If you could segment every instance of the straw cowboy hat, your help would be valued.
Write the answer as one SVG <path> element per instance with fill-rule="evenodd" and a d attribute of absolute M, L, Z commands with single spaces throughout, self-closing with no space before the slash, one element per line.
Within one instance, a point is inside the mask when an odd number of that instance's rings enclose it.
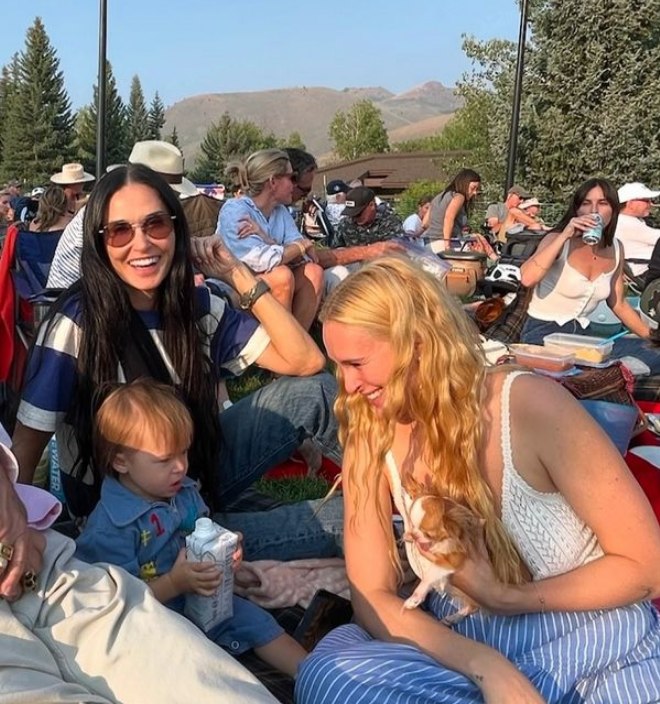
<path fill-rule="evenodd" d="M 64 164 L 61 171 L 51 176 L 50 181 L 59 185 L 70 185 L 94 181 L 96 177 L 84 171 L 82 164 L 78 163 L 67 163 L 69 164 Z"/>
<path fill-rule="evenodd" d="M 184 160 L 181 151 L 175 146 L 168 142 L 157 140 L 146 140 L 135 143 L 128 159 L 129 163 L 146 165 L 158 173 L 169 183 L 171 187 L 179 193 L 181 198 L 196 196 L 200 193 L 194 184 L 183 176 L 184 166 Z"/>

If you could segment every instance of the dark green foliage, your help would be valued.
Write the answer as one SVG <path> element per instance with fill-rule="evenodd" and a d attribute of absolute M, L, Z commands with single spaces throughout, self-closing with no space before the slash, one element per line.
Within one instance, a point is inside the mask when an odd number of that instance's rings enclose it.
<path fill-rule="evenodd" d="M 604 174 L 618 185 L 628 180 L 639 180 L 656 185 L 660 182 L 660 0 L 613 0 L 607 3 L 587 5 L 576 0 L 553 0 L 539 3 L 534 13 L 533 40 L 525 70 L 524 111 L 522 116 L 519 160 L 523 178 L 549 195 L 564 197 L 587 177 Z"/>
<path fill-rule="evenodd" d="M 161 139 L 161 131 L 165 122 L 165 107 L 157 91 L 156 92 L 149 109 L 148 118 L 148 134 L 147 139 L 153 139 L 157 140 Z"/>
<path fill-rule="evenodd" d="M 389 151 L 388 135 L 383 122 L 381 113 L 371 100 L 365 99 L 357 102 L 346 112 L 338 111 L 333 118 L 329 127 L 329 136 L 334 145 L 334 152 L 340 160 L 353 160 L 365 155 Z"/>
<path fill-rule="evenodd" d="M 106 92 L 106 153 L 105 166 L 125 163 L 131 148 L 128 138 L 126 109 L 117 89 L 116 81 L 109 61 L 107 67 Z M 87 170 L 94 174 L 96 167 L 96 142 L 98 113 L 97 109 L 98 97 L 98 86 L 94 84 L 93 95 L 93 102 L 79 110 L 76 119 L 76 139 L 77 157 Z"/>
<path fill-rule="evenodd" d="M 42 184 L 67 161 L 72 158 L 73 126 L 70 102 L 64 86 L 63 74 L 59 69 L 59 61 L 40 18 L 36 18 L 33 24 L 27 31 L 25 48 L 3 72 L 1 119 L 2 123 L 2 178 L 21 178 L 29 184 Z"/>
<path fill-rule="evenodd" d="M 180 145 L 176 125 L 174 125 L 172 131 L 168 137 L 165 140 L 169 142 L 175 146 L 180 149 Z"/>
<path fill-rule="evenodd" d="M 404 219 L 417 211 L 417 204 L 420 198 L 427 196 L 434 197 L 441 192 L 447 184 L 436 181 L 418 181 L 411 184 L 408 189 L 402 192 L 397 201 L 395 208 L 399 216 Z"/>
<path fill-rule="evenodd" d="M 278 146 L 277 140 L 272 133 L 266 134 L 254 122 L 236 120 L 230 117 L 229 113 L 225 112 L 218 121 L 210 126 L 201 145 L 196 167 L 190 177 L 196 183 L 220 182 L 224 180 L 226 167 L 231 161 L 245 158 L 250 154 L 258 150 Z"/>
<path fill-rule="evenodd" d="M 126 109 L 127 123 L 127 144 L 132 147 L 136 142 L 145 140 L 150 138 L 150 128 L 148 122 L 148 113 L 139 77 L 135 75 L 132 80 L 129 101 Z"/>

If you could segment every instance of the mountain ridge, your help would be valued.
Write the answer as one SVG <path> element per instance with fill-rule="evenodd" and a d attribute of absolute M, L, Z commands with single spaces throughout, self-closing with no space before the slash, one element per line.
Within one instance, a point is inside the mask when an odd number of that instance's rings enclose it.
<path fill-rule="evenodd" d="M 211 123 L 216 122 L 226 110 L 235 119 L 252 121 L 265 131 L 284 138 L 293 132 L 298 132 L 309 151 L 319 156 L 330 152 L 332 147 L 328 134 L 328 127 L 336 112 L 349 110 L 354 103 L 365 98 L 371 99 L 381 111 L 384 123 L 392 141 L 408 139 L 429 135 L 429 125 L 437 124 L 440 130 L 452 113 L 462 105 L 462 100 L 451 87 L 447 87 L 437 81 L 428 81 L 396 94 L 381 86 L 347 87 L 339 90 L 320 86 L 302 86 L 255 91 L 201 94 L 184 98 L 167 108 L 162 133 L 167 136 L 176 125 L 179 142 L 189 169 L 194 162 L 200 145 Z"/>

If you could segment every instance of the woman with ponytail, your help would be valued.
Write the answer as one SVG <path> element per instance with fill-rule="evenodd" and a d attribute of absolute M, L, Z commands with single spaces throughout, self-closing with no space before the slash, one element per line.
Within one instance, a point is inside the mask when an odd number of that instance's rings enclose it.
<path fill-rule="evenodd" d="M 366 265 L 333 291 L 321 312 L 326 349 L 336 364 L 339 392 L 335 406 L 344 453 L 343 478 L 346 559 L 356 623 L 333 630 L 301 665 L 295 688 L 298 704 L 323 704 L 336 701 L 403 704 L 475 702 L 502 703 L 660 701 L 660 617 L 649 600 L 660 596 L 660 528 L 645 497 L 610 440 L 578 404 L 558 383 L 509 366 L 486 370 L 475 328 L 439 282 L 404 259 L 387 258 Z M 449 593 L 432 591 L 420 609 L 404 609 L 392 518 L 393 504 L 404 519 L 407 557 L 418 577 L 432 555 L 425 540 L 418 542 L 410 516 L 413 497 L 422 494 L 443 498 L 468 510 L 483 527 L 483 535 L 450 581 L 481 608 L 457 620 L 458 600 Z"/>
<path fill-rule="evenodd" d="M 244 197 L 228 201 L 221 210 L 218 221 L 218 232 L 236 257 L 243 262 L 260 278 L 270 285 L 274 296 L 300 323 L 305 329 L 309 329 L 316 315 L 323 288 L 323 269 L 319 266 L 313 242 L 300 233 L 287 207 L 291 205 L 296 184 L 296 177 L 287 153 L 278 149 L 265 149 L 253 153 L 243 162 L 233 162 L 227 166 L 227 176 L 244 191 Z"/>

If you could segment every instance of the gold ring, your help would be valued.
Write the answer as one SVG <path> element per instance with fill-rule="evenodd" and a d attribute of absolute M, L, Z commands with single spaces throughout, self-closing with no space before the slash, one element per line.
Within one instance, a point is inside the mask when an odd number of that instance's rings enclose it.
<path fill-rule="evenodd" d="M 30 570 L 25 572 L 23 576 L 21 581 L 22 585 L 25 590 L 30 592 L 35 590 L 37 585 L 37 576 L 34 571 Z"/>
<path fill-rule="evenodd" d="M 0 557 L 0 571 L 4 571 L 5 569 L 8 565 L 9 564 L 7 559 L 1 556 Z"/>
<path fill-rule="evenodd" d="M 5 543 L 0 542 L 0 556 L 9 561 L 11 560 L 13 556 L 14 550 L 13 546 Z"/>

